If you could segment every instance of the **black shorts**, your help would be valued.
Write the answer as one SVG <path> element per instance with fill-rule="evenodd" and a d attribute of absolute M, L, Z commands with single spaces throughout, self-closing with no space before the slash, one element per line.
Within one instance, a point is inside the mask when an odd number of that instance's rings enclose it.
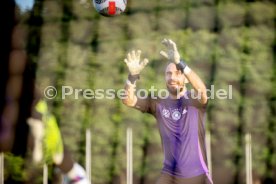
<path fill-rule="evenodd" d="M 181 178 L 170 175 L 166 173 L 161 173 L 161 174 L 156 183 L 157 184 L 211 184 L 211 183 L 206 175 L 207 174 L 204 174 L 190 178 Z"/>

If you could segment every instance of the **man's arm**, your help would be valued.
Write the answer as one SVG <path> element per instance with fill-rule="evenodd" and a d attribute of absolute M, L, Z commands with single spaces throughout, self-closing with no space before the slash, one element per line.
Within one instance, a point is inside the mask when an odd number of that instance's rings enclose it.
<path fill-rule="evenodd" d="M 188 70 L 186 68 L 186 72 L 187 71 L 189 71 L 185 73 L 185 68 L 184 70 L 184 73 L 186 77 L 191 84 L 195 90 L 197 94 L 195 94 L 199 97 L 198 99 L 201 104 L 206 104 L 208 100 L 207 97 L 207 92 L 206 87 L 205 85 L 197 74 L 189 68 L 188 69 Z M 187 67 L 189 66 L 185 66 Z"/>
<path fill-rule="evenodd" d="M 125 85 L 125 97 L 126 98 L 122 99 L 122 102 L 126 105 L 130 107 L 132 107 L 136 104 L 137 100 L 137 95 L 136 97 L 135 91 L 136 85 L 131 83 L 129 80 L 128 80 Z"/>
<path fill-rule="evenodd" d="M 135 94 L 136 82 L 139 78 L 140 73 L 147 64 L 148 63 L 148 59 L 144 59 L 144 60 L 140 62 L 140 58 L 141 52 L 140 50 L 136 51 L 132 51 L 127 54 L 127 58 L 123 60 L 125 62 L 127 66 L 129 71 L 129 75 L 125 85 L 125 98 L 121 100 L 124 104 L 130 107 L 134 107 L 137 102 L 137 97 Z"/>
<path fill-rule="evenodd" d="M 204 84 L 198 75 L 187 66 L 185 62 L 180 60 L 180 55 L 177 49 L 177 47 L 175 43 L 172 40 L 168 39 L 163 39 L 162 42 L 167 48 L 168 50 L 167 52 L 163 51 L 160 52 L 160 54 L 166 58 L 171 62 L 175 63 L 177 67 L 177 69 L 181 70 L 181 72 L 185 74 L 186 77 L 191 84 L 195 90 L 197 94 L 195 94 L 201 104 L 206 104 L 207 102 L 207 93 L 206 88 Z"/>

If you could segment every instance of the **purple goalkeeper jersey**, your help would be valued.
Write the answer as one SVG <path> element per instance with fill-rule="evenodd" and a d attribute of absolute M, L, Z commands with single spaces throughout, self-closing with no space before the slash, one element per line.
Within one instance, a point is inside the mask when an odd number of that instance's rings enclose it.
<path fill-rule="evenodd" d="M 208 177 L 211 180 L 208 174 L 205 141 L 205 129 L 204 122 L 205 124 L 206 105 L 203 105 L 196 99 L 191 98 L 190 92 L 186 92 L 184 96 L 179 99 L 155 99 L 151 98 L 143 99 L 138 99 L 135 108 L 143 112 L 147 112 L 155 116 L 158 124 L 161 137 L 164 154 L 164 159 L 162 172 L 164 172 L 177 177 L 188 178 L 200 175 L 205 173 Z"/>

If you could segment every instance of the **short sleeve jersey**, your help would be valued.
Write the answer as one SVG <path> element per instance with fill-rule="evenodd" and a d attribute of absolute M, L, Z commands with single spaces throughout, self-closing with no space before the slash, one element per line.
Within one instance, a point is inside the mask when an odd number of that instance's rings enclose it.
<path fill-rule="evenodd" d="M 188 90 L 184 96 L 178 99 L 155 99 L 151 98 L 143 99 L 139 99 L 134 107 L 140 111 L 152 114 L 156 119 L 159 127 L 164 155 L 163 167 L 162 172 L 179 177 L 187 178 L 196 176 L 204 173 L 208 174 L 205 141 L 205 124 L 206 105 L 202 105 L 197 99 L 192 99 L 191 94 Z"/>

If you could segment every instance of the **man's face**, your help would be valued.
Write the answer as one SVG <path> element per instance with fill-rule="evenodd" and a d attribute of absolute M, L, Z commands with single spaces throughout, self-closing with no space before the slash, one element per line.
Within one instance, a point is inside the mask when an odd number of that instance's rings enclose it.
<path fill-rule="evenodd" d="M 186 79 L 184 74 L 179 70 L 177 70 L 176 65 L 174 63 L 170 63 L 167 67 L 165 73 L 166 87 L 167 85 L 168 90 L 171 94 L 176 96 L 178 92 L 181 92 L 183 90 L 185 83 L 184 84 L 185 79 Z"/>

